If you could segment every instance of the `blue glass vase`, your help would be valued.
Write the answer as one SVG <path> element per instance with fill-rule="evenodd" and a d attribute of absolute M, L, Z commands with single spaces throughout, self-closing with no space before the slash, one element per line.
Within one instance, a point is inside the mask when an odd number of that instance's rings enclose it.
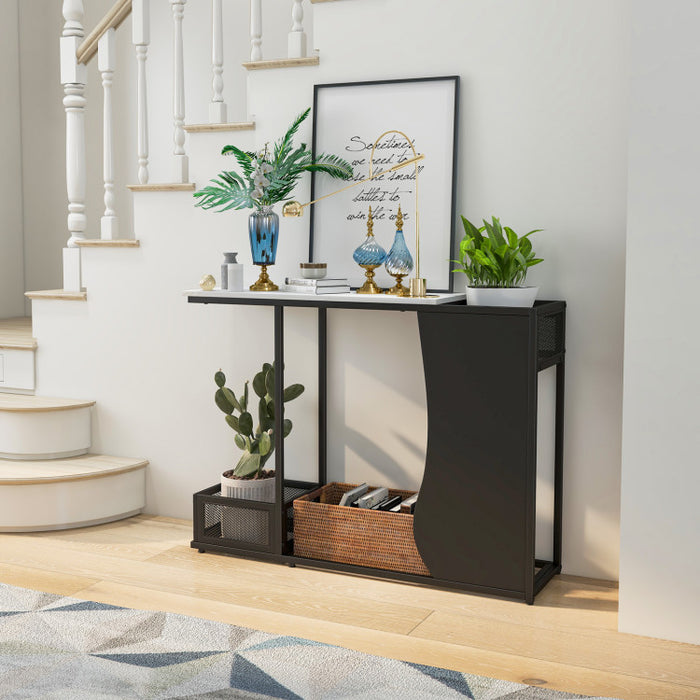
<path fill-rule="evenodd" d="M 267 267 L 275 263 L 279 229 L 279 216 L 272 210 L 272 206 L 267 206 L 252 212 L 249 216 L 249 234 L 253 264 L 261 266 L 261 272 L 258 280 L 250 287 L 250 291 L 275 291 L 280 288 L 272 282 L 268 276 Z"/>
<path fill-rule="evenodd" d="M 371 206 L 369 210 L 367 226 L 368 231 L 367 236 L 362 244 L 356 248 L 353 254 L 353 260 L 365 270 L 366 281 L 357 291 L 357 293 L 364 294 L 375 294 L 383 292 L 374 281 L 375 269 L 383 263 L 386 257 L 386 252 L 376 240 L 373 233 L 373 220 Z"/>
<path fill-rule="evenodd" d="M 414 265 L 412 256 L 406 244 L 403 232 L 403 219 L 400 206 L 396 220 L 397 228 L 393 244 L 384 262 L 387 272 L 396 279 L 396 285 L 386 292 L 398 296 L 409 296 L 409 290 L 402 283 L 402 279 L 409 274 L 413 269 Z"/>

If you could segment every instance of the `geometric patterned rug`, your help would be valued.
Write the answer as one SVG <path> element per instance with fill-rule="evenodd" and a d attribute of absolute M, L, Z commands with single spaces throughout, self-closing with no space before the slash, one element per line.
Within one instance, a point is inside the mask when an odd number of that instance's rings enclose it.
<path fill-rule="evenodd" d="M 373 700 L 470 698 L 474 700 L 553 700 L 588 697 L 383 658 L 299 638 L 274 635 L 255 630 L 169 613 L 141 611 L 34 591 L 0 584 L 0 698 L 56 700 L 122 700 L 126 698 L 170 699 L 279 698 L 287 700 L 314 699 L 369 698 Z"/>

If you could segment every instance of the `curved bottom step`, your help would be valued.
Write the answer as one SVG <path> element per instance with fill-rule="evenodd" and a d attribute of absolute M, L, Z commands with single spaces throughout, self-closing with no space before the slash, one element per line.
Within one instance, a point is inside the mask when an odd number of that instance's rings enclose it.
<path fill-rule="evenodd" d="M 20 462 L 0 460 L 0 532 L 28 532 L 66 529 L 99 524 L 133 516 L 145 508 L 145 471 L 148 461 L 100 455 L 86 455 L 67 459 Z"/>

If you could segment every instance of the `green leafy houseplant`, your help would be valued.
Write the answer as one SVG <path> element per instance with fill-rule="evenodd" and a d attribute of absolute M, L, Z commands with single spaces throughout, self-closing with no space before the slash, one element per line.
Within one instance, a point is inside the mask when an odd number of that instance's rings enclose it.
<path fill-rule="evenodd" d="M 536 258 L 529 236 L 543 229 L 537 229 L 520 236 L 508 226 L 502 227 L 499 219 L 494 216 L 491 222 L 483 221 L 483 226 L 478 228 L 463 216 L 461 216 L 465 234 L 460 244 L 460 255 L 458 260 L 453 260 L 458 266 L 453 271 L 466 274 L 471 287 L 502 288 L 520 287 L 525 280 L 529 268 L 541 262 L 542 258 Z"/>
<path fill-rule="evenodd" d="M 236 433 L 234 440 L 237 446 L 244 452 L 234 470 L 223 473 L 225 477 L 237 479 L 258 479 L 270 477 L 273 472 L 267 472 L 263 469 L 265 464 L 273 454 L 275 445 L 274 438 L 275 409 L 274 390 L 275 375 L 273 365 L 264 362 L 261 371 L 256 374 L 252 382 L 253 390 L 258 399 L 257 414 L 257 424 L 254 428 L 254 418 L 249 410 L 249 381 L 246 381 L 242 393 L 237 397 L 231 389 L 225 386 L 227 379 L 221 370 L 217 371 L 214 377 L 217 388 L 215 395 L 215 403 L 225 415 L 226 422 Z M 299 397 L 304 392 L 304 386 L 300 384 L 292 384 L 284 389 L 284 403 Z M 288 436 L 292 429 L 292 420 L 284 419 L 283 424 L 284 437 Z"/>
<path fill-rule="evenodd" d="M 328 154 L 320 154 L 314 159 L 303 142 L 297 149 L 293 145 L 293 137 L 310 112 L 310 107 L 297 117 L 282 138 L 270 149 L 267 144 L 261 152 L 244 151 L 233 145 L 223 147 L 222 155 L 234 155 L 241 170 L 240 174 L 234 171 L 222 171 L 209 185 L 194 193 L 196 206 L 206 209 L 216 209 L 221 212 L 233 209 L 255 208 L 259 210 L 290 198 L 297 182 L 305 172 L 323 172 L 334 178 L 346 180 L 354 175 L 350 164 L 339 156 Z"/>

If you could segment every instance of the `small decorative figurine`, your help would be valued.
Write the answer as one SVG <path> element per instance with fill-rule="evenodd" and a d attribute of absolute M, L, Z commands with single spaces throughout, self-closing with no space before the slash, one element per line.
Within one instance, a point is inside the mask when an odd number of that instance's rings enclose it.
<path fill-rule="evenodd" d="M 215 278 L 211 274 L 207 274 L 202 277 L 199 283 L 200 288 L 205 291 L 211 291 L 215 288 L 216 282 Z"/>
<path fill-rule="evenodd" d="M 404 239 L 403 230 L 403 217 L 400 204 L 396 220 L 396 232 L 393 244 L 385 260 L 385 267 L 388 273 L 396 279 L 396 285 L 385 293 L 404 297 L 410 296 L 409 289 L 402 285 L 402 279 L 412 271 L 414 266 L 413 259 Z"/>
<path fill-rule="evenodd" d="M 365 270 L 366 280 L 362 287 L 356 291 L 360 294 L 380 294 L 382 291 L 373 279 L 375 275 L 374 270 L 382 264 L 386 257 L 386 251 L 379 245 L 374 236 L 373 231 L 373 219 L 371 205 L 368 212 L 367 228 L 367 236 L 364 242 L 353 252 L 353 260 Z"/>

